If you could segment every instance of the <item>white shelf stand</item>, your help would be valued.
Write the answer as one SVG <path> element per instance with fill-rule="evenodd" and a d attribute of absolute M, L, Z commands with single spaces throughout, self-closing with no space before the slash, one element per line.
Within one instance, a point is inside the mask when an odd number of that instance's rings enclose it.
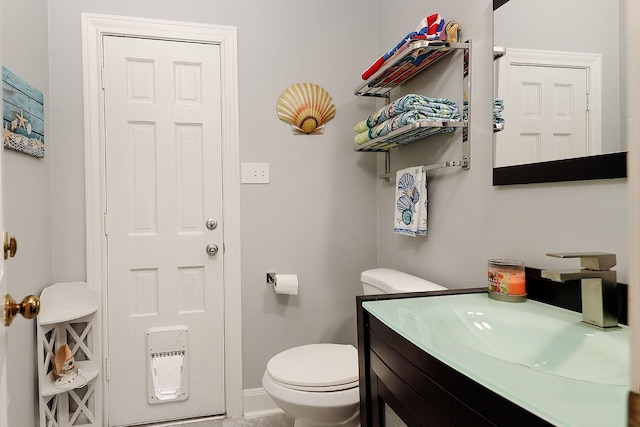
<path fill-rule="evenodd" d="M 85 427 L 102 425 L 102 409 L 100 377 L 100 344 L 97 333 L 98 311 L 98 297 L 96 292 L 83 282 L 67 282 L 52 285 L 44 289 L 40 297 L 41 303 L 37 332 L 40 421 L 40 427 Z M 53 371 L 53 363 L 56 351 L 64 344 L 68 344 L 73 354 L 78 372 L 78 379 L 62 387 L 56 386 Z"/>

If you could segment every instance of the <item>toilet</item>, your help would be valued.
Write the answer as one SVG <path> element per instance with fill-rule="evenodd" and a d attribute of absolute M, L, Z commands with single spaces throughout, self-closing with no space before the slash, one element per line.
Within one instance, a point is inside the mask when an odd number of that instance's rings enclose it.
<path fill-rule="evenodd" d="M 294 427 L 338 426 L 351 427 L 359 426 L 359 395 L 358 382 L 359 378 L 357 349 L 351 345 L 322 343 L 299 346 L 284 351 L 271 358 L 263 375 L 262 382 L 265 391 L 280 408 L 295 419 Z M 386 268 L 377 268 L 365 271 L 361 275 L 361 281 L 365 295 L 391 293 L 400 293 L 442 290 L 446 288 L 426 280 L 399 271 Z"/>

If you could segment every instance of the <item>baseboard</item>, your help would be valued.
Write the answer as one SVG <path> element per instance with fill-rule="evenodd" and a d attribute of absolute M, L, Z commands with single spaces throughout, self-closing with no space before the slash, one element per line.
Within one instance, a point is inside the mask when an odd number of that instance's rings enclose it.
<path fill-rule="evenodd" d="M 263 388 L 256 388 L 254 389 L 247 389 L 243 390 L 243 399 L 244 417 L 247 418 L 260 417 L 276 413 L 282 412 L 265 391 Z"/>

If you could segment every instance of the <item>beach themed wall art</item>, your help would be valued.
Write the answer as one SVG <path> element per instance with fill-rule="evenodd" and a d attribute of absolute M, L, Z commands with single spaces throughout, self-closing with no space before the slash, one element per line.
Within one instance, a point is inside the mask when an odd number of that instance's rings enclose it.
<path fill-rule="evenodd" d="M 25 81 L 4 66 L 2 70 L 3 102 L 3 143 L 5 147 L 25 153 L 40 158 L 44 158 L 44 98 L 42 92 Z"/>
<path fill-rule="evenodd" d="M 318 85 L 313 83 L 295 83 L 283 91 L 277 102 L 276 108 L 279 119 L 291 125 L 292 133 L 297 135 L 302 134 L 322 134 L 324 131 L 324 125 L 335 116 L 335 107 L 332 98 L 326 90 Z"/>

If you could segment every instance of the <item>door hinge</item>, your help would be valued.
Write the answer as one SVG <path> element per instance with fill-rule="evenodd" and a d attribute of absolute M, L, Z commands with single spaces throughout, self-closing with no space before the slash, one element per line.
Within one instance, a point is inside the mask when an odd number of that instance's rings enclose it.
<path fill-rule="evenodd" d="M 101 69 L 101 87 L 103 91 L 105 88 L 105 80 L 104 76 L 105 72 L 104 66 L 102 66 Z"/>
<path fill-rule="evenodd" d="M 109 358 L 106 358 L 105 361 L 105 377 L 106 381 L 109 381 L 110 377 L 109 360 Z"/>
<path fill-rule="evenodd" d="M 108 236 L 108 214 L 105 213 L 103 217 L 103 227 L 104 235 L 107 236 Z"/>

